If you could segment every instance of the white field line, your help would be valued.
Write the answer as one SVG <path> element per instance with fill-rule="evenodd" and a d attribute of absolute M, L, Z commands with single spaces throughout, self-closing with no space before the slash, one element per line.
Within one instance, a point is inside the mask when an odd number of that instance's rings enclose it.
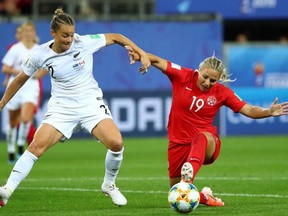
<path fill-rule="evenodd" d="M 280 181 L 287 181 L 288 177 L 239 177 L 196 177 L 197 181 L 199 180 L 202 181 L 212 180 L 221 181 L 236 181 L 234 180 L 241 181 L 269 181 L 273 180 Z M 27 181 L 82 181 L 96 181 L 103 180 L 103 177 L 95 177 L 87 178 L 83 177 L 85 178 L 35 178 L 28 178 L 24 180 Z M 117 180 L 122 181 L 154 181 L 169 180 L 168 177 L 169 176 L 165 177 L 161 176 L 163 177 L 118 177 Z"/>
<path fill-rule="evenodd" d="M 74 188 L 67 188 L 39 187 L 19 187 L 20 190 L 47 190 L 52 191 L 50 190 L 57 191 L 69 191 L 88 192 L 101 192 L 101 190 L 99 189 L 94 189 Z M 215 193 L 215 195 L 220 196 L 224 196 L 243 197 L 255 197 L 274 198 L 283 198 L 287 199 L 288 197 L 288 195 L 267 194 L 235 194 L 219 193 Z M 133 193 L 152 194 L 166 194 L 169 192 L 165 191 L 147 191 L 129 190 L 120 190 L 124 193 Z"/>
<path fill-rule="evenodd" d="M 287 181 L 288 177 L 274 177 L 270 178 L 264 177 L 266 178 L 260 177 L 244 177 L 240 178 L 236 177 L 197 177 L 197 180 L 201 180 L 205 181 L 209 180 L 230 181 L 240 180 L 243 181 L 261 181 L 265 180 L 269 181 L 274 180 Z M 73 188 L 66 188 L 44 187 L 21 187 L 20 185 L 19 190 L 44 190 L 65 191 L 69 191 L 92 192 L 101 192 L 101 189 L 95 189 Z M 43 181 L 50 181 L 48 182 L 55 181 L 75 181 L 79 182 L 88 181 L 102 181 L 104 177 L 98 178 L 47 178 L 43 179 L 39 178 L 28 178 L 24 181 L 36 182 Z M 213 193 L 217 196 L 222 196 L 255 197 L 278 198 L 288 198 L 288 195 L 266 194 L 243 194 L 221 193 Z M 162 177 L 118 177 L 117 180 L 120 181 L 168 181 L 168 177 Z M 127 190 L 120 190 L 124 193 L 132 193 L 155 194 L 167 194 L 167 191 L 149 191 Z"/>

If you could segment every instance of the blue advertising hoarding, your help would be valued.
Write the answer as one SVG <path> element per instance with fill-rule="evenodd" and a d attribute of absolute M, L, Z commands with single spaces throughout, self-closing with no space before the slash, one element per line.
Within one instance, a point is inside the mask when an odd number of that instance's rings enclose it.
<path fill-rule="evenodd" d="M 262 119 L 255 120 L 244 116 L 238 113 L 234 113 L 229 109 L 222 106 L 220 116 L 220 126 L 219 131 L 221 136 L 238 135 L 288 135 L 288 116 L 273 117 Z M 234 91 L 245 101 L 252 105 L 257 106 L 261 106 L 267 108 L 271 106 L 276 97 L 278 97 L 280 103 L 288 101 L 288 89 L 281 89 L 259 88 L 233 88 Z"/>
<path fill-rule="evenodd" d="M 232 77 L 238 79 L 233 84 L 234 86 L 241 87 L 253 87 L 276 88 L 288 88 L 288 45 L 282 45 L 270 43 L 271 44 L 258 44 L 236 45 L 225 45 L 225 58 L 227 63 L 227 67 Z"/>
<path fill-rule="evenodd" d="M 124 91 L 109 91 L 104 93 L 104 97 L 105 103 L 109 108 L 112 114 L 114 121 L 124 136 L 134 137 L 137 136 L 141 137 L 146 136 L 165 136 L 167 133 L 167 122 L 171 104 L 171 91 L 130 91 L 132 92 Z M 41 104 L 35 117 L 35 125 L 39 126 L 47 110 L 47 105 L 50 95 L 49 93 L 44 93 Z M 4 139 L 5 130 L 7 130 L 8 124 L 8 118 L 6 107 L 1 113 L 1 129 L 0 138 Z M 73 137 L 90 137 L 90 135 L 82 131 L 77 132 Z"/>
<path fill-rule="evenodd" d="M 279 19 L 288 18 L 288 12 L 287 14 L 288 4 L 288 0 L 168 0 L 156 0 L 156 10 L 157 14 L 179 14 L 216 13 L 220 15 L 225 19 Z"/>
<path fill-rule="evenodd" d="M 224 51 L 225 61 L 231 79 L 237 79 L 228 85 L 245 101 L 252 105 L 269 108 L 277 96 L 280 103 L 288 100 L 288 45 L 280 45 L 275 43 L 255 44 L 226 44 Z M 223 107 L 221 110 L 220 119 L 220 132 L 222 136 L 231 135 L 245 135 L 278 134 L 288 134 L 288 116 L 283 116 L 275 118 L 269 118 L 254 120 L 237 113 L 234 113 L 227 108 Z"/>
<path fill-rule="evenodd" d="M 113 116 L 114 121 L 117 125 L 122 133 L 126 137 L 161 136 L 167 136 L 167 122 L 171 105 L 171 90 L 167 91 L 112 91 L 104 92 L 104 98 Z M 214 122 L 217 127 L 220 121 L 219 130 L 220 136 L 241 135 L 260 135 L 265 134 L 267 135 L 288 134 L 288 116 L 274 117 L 264 119 L 256 120 L 251 119 L 237 113 L 234 113 L 229 109 L 223 106 L 220 111 L 220 120 L 218 119 Z M 262 106 L 268 108 L 277 96 L 279 98 L 279 102 L 288 101 L 287 89 L 249 88 L 233 88 L 234 91 L 243 99 L 252 105 Z M 40 124 L 47 108 L 47 103 L 50 95 L 45 93 L 40 107 L 36 115 L 35 124 L 38 125 Z M 1 111 L 1 128 L 0 139 L 4 139 L 5 130 L 7 126 L 7 110 Z M 91 135 L 81 132 L 79 132 L 72 137 L 88 137 Z"/>

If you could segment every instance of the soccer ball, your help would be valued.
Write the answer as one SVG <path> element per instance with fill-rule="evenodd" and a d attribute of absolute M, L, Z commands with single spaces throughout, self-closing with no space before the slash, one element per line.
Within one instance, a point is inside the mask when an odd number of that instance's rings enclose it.
<path fill-rule="evenodd" d="M 175 211 L 179 213 L 188 213 L 196 209 L 199 204 L 200 198 L 199 192 L 198 191 L 196 187 L 192 184 L 181 182 L 176 184 L 169 190 L 168 195 L 168 202 L 171 208 Z"/>

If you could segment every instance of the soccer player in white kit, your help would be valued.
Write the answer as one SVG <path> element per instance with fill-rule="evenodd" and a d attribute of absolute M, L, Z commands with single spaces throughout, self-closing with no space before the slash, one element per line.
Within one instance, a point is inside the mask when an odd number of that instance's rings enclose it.
<path fill-rule="evenodd" d="M 18 149 L 18 156 L 22 155 L 24 151 L 24 146 L 32 123 L 34 118 L 34 111 L 38 103 L 40 91 L 39 86 L 39 80 L 34 76 L 25 83 L 25 84 L 9 102 L 7 105 L 9 116 L 9 127 L 6 132 L 7 147 L 8 155 L 8 160 L 11 164 L 15 162 L 15 156 L 16 150 L 15 145 L 17 141 Z M 21 40 L 10 48 L 2 60 L 2 71 L 5 75 L 9 76 L 8 86 L 12 81 L 21 71 L 21 64 L 25 57 L 39 46 L 36 42 L 36 32 L 34 24 L 31 22 L 27 22 L 21 25 Z M 19 124 L 18 137 L 17 139 L 17 130 Z"/>
<path fill-rule="evenodd" d="M 63 141 L 70 138 L 73 132 L 79 129 L 86 130 L 105 145 L 108 149 L 105 161 L 105 174 L 103 183 L 101 187 L 102 191 L 111 197 L 114 204 L 121 206 L 127 204 L 127 200 L 115 185 L 115 181 L 121 165 L 124 150 L 122 137 L 119 130 L 113 121 L 108 107 L 104 104 L 102 91 L 93 76 L 93 53 L 106 46 L 114 44 L 131 47 L 140 57 L 142 65 L 146 71 L 151 64 L 146 53 L 129 39 L 120 34 L 103 34 L 87 35 L 81 36 L 75 33 L 75 26 L 73 18 L 61 9 L 57 9 L 51 21 L 51 35 L 55 39 L 39 46 L 36 50 L 31 53 L 22 65 L 23 70 L 13 81 L 5 92 L 0 102 L 0 111 L 5 105 L 33 74 L 37 69 L 42 68 L 47 69 L 51 77 L 52 89 L 47 112 L 42 123 L 37 130 L 33 140 L 24 153 L 17 161 L 5 185 L 0 188 L 0 207 L 6 205 L 10 197 L 14 191 L 31 170 L 35 161 L 48 149 L 59 141 Z"/>

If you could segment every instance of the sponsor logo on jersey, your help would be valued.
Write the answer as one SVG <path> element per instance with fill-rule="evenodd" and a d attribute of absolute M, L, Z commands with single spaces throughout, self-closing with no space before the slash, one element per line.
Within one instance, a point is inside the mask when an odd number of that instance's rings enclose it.
<path fill-rule="evenodd" d="M 214 106 L 217 102 L 217 101 L 216 97 L 212 96 L 210 96 L 207 98 L 207 102 L 209 106 Z"/>
<path fill-rule="evenodd" d="M 85 62 L 83 59 L 82 61 L 80 61 L 77 63 L 73 65 L 73 68 L 76 70 L 80 70 L 83 66 L 84 68 Z"/>
<path fill-rule="evenodd" d="M 51 61 L 50 63 L 46 63 L 46 66 L 49 67 L 52 63 Z"/>
<path fill-rule="evenodd" d="M 177 64 L 173 63 L 171 63 L 171 68 L 178 69 L 176 70 L 181 70 L 181 66 Z"/>
<path fill-rule="evenodd" d="M 73 54 L 74 61 L 79 55 L 80 53 L 80 51 L 77 53 Z"/>
<path fill-rule="evenodd" d="M 94 35 L 89 35 L 91 39 L 99 39 L 100 37 L 100 35 L 98 34 L 92 34 Z"/>

